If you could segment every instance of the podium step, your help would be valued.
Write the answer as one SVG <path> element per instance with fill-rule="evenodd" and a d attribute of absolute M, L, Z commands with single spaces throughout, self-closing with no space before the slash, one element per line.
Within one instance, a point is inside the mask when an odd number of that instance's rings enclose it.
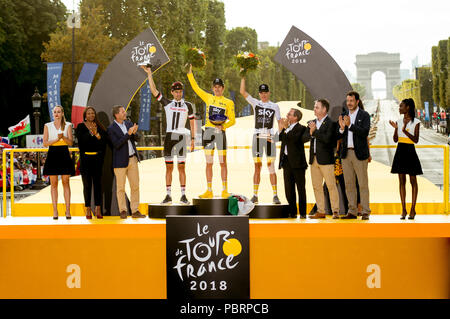
<path fill-rule="evenodd" d="M 289 216 L 288 205 L 284 204 L 279 205 L 273 204 L 257 204 L 254 208 L 250 213 L 248 218 L 263 219 L 284 218 L 288 218 Z"/>
<path fill-rule="evenodd" d="M 195 208 L 195 214 L 200 215 L 231 215 L 228 211 L 228 198 L 215 198 L 209 199 L 193 198 L 193 204 Z"/>
<path fill-rule="evenodd" d="M 148 207 L 148 212 L 149 218 L 164 218 L 168 215 L 194 215 L 195 213 L 195 207 L 192 205 L 188 205 L 174 204 L 170 205 L 158 204 L 149 204 Z"/>

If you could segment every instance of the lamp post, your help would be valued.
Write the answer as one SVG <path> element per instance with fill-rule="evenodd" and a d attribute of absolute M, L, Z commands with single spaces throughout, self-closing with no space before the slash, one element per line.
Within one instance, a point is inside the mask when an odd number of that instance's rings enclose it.
<path fill-rule="evenodd" d="M 41 96 L 39 93 L 37 88 L 35 88 L 35 91 L 31 98 L 34 112 L 33 114 L 35 119 L 35 134 L 39 136 L 39 123 L 41 103 Z M 39 190 L 45 188 L 46 186 L 41 177 L 41 169 L 40 152 L 37 152 L 37 176 L 35 184 L 31 188 Z"/>

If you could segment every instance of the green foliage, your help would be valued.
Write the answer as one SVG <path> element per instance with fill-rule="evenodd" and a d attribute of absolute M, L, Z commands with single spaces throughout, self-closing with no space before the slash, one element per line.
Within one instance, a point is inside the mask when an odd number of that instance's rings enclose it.
<path fill-rule="evenodd" d="M 66 8 L 59 0 L 23 0 L 19 1 L 13 0 L 0 0 L 0 106 L 5 113 L 13 115 L 1 122 L 0 132 L 3 136 L 7 131 L 7 127 L 15 124 L 26 115 L 32 113 L 31 98 L 36 85 L 42 94 L 46 85 L 46 65 L 39 59 L 43 49 L 43 42 L 48 41 L 50 33 L 56 29 L 58 23 L 64 21 Z"/>
<path fill-rule="evenodd" d="M 448 44 L 448 40 L 440 40 L 438 46 L 438 53 L 437 55 L 438 59 L 439 81 L 439 105 L 444 108 L 449 107 L 450 105 L 449 101 L 447 100 L 447 96 L 446 91 L 448 79 L 448 53 L 447 48 Z"/>
<path fill-rule="evenodd" d="M 351 85 L 353 90 L 359 93 L 359 94 L 362 99 L 364 98 L 366 94 L 366 90 L 365 86 L 359 83 L 352 83 Z"/>

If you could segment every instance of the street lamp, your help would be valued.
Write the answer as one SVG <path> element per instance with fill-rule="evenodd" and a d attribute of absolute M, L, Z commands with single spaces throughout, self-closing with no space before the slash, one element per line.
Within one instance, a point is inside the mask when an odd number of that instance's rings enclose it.
<path fill-rule="evenodd" d="M 41 103 L 41 96 L 38 91 L 37 86 L 34 93 L 31 98 L 34 112 L 33 114 L 35 119 L 35 134 L 39 136 L 39 123 Z M 41 169 L 40 152 L 37 152 L 37 176 L 35 184 L 31 188 L 39 190 L 45 188 L 46 186 L 41 177 Z"/>

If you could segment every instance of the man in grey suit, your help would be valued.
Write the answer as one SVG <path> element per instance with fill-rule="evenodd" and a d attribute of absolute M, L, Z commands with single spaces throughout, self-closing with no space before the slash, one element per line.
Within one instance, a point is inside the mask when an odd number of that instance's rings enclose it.
<path fill-rule="evenodd" d="M 341 148 L 341 154 L 342 164 L 349 209 L 347 214 L 340 219 L 357 219 L 358 214 L 357 205 L 357 199 L 356 178 L 357 176 L 360 192 L 360 198 L 362 209 L 362 220 L 368 220 L 371 212 L 369 204 L 368 169 L 369 152 L 368 137 L 370 126 L 370 115 L 359 106 L 360 102 L 360 98 L 358 93 L 354 91 L 350 91 L 347 95 L 346 102 L 349 113 L 339 116 L 339 122 L 338 139 L 343 138 Z"/>

